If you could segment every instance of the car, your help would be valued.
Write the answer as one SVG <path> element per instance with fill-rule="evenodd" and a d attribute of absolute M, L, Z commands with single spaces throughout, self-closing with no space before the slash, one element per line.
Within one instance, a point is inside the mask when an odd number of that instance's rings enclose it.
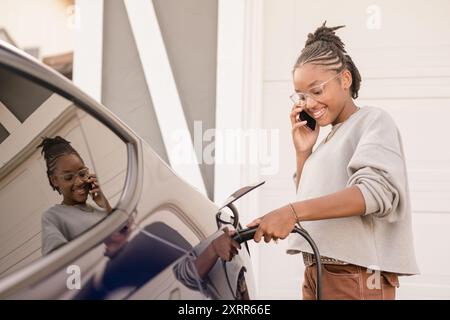
<path fill-rule="evenodd" d="M 239 229 L 238 213 L 232 202 L 261 184 L 256 184 L 237 191 L 222 205 L 215 204 L 202 193 L 180 177 L 154 152 L 149 144 L 140 137 L 107 108 L 90 97 L 63 76 L 26 54 L 4 42 L 0 42 L 0 281 L 0 299 L 250 299 L 255 298 L 255 285 L 249 250 L 245 244 L 231 259 L 223 259 L 211 254 L 211 247 L 218 244 L 229 246 L 232 238 L 222 228 Z M 95 173 L 98 182 L 88 186 L 93 195 L 79 209 L 88 208 L 84 214 L 88 216 L 95 211 L 103 212 L 103 216 L 63 243 L 51 246 L 45 225 L 49 208 L 66 206 L 54 184 L 39 146 L 44 138 L 58 136 L 68 141 L 81 157 L 89 173 Z M 87 172 L 82 170 L 61 176 L 66 180 L 80 181 Z M 110 211 L 94 200 L 99 193 L 109 203 Z M 53 227 L 63 234 L 69 226 L 58 221 Z M 86 190 L 76 191 L 87 197 Z"/>

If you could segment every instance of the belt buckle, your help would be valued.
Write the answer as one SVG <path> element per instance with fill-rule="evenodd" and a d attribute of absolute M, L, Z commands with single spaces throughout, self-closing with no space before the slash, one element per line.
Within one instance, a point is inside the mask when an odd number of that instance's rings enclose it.
<path fill-rule="evenodd" d="M 302 252 L 303 256 L 304 265 L 307 267 L 312 265 L 316 262 L 315 257 L 315 256 L 311 254 L 306 252 Z"/>

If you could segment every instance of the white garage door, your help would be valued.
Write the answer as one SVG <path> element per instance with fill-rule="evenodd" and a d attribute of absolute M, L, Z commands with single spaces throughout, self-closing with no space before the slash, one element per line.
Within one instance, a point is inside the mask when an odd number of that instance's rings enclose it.
<path fill-rule="evenodd" d="M 406 153 L 412 199 L 414 238 L 417 257 L 422 275 L 411 277 L 402 277 L 398 298 L 409 299 L 450 298 L 450 212 L 450 148 L 448 141 L 450 134 L 450 46 L 450 2 L 445 0 L 417 1 L 396 1 L 378 0 L 374 6 L 372 1 L 326 1 L 266 0 L 264 12 L 264 106 L 263 123 L 265 128 L 280 128 L 280 170 L 277 175 L 265 177 L 268 182 L 260 195 L 261 211 L 270 210 L 294 199 L 294 190 L 291 177 L 295 167 L 295 159 L 291 144 L 288 117 L 290 106 L 288 97 L 292 89 L 290 77 L 291 68 L 308 34 L 327 19 L 329 26 L 346 25 L 344 29 L 338 31 L 360 71 L 363 79 L 362 88 L 357 104 L 381 107 L 393 116 L 402 134 Z M 300 282 L 303 278 L 303 269 L 299 256 L 287 256 L 284 252 L 286 243 L 277 245 L 262 245 L 260 251 L 259 289 L 261 298 L 301 298 Z"/>

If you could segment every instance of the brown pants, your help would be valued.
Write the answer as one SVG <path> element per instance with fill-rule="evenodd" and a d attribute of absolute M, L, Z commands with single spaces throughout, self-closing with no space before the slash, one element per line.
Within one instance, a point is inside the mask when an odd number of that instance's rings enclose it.
<path fill-rule="evenodd" d="M 398 276 L 394 273 L 374 271 L 355 265 L 342 265 L 324 264 L 322 267 L 322 299 L 327 300 L 395 300 L 395 295 L 396 287 L 399 287 Z M 304 276 L 304 280 L 302 290 L 304 300 L 312 300 L 316 299 L 316 281 L 317 277 L 316 266 L 314 265 L 306 267 Z"/>

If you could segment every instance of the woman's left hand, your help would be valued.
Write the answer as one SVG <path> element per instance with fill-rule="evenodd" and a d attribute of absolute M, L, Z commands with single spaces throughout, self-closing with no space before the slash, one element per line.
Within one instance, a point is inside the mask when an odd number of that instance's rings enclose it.
<path fill-rule="evenodd" d="M 90 189 L 89 193 L 91 194 L 92 198 L 97 205 L 102 208 L 106 210 L 108 213 L 112 211 L 108 201 L 101 190 L 96 176 L 95 174 L 90 174 L 88 179 L 87 181 L 88 185 L 89 183 Z"/>
<path fill-rule="evenodd" d="M 285 206 L 270 212 L 263 216 L 254 220 L 246 226 L 251 227 L 259 226 L 254 236 L 255 242 L 260 242 L 261 238 L 264 237 L 264 240 L 267 244 L 271 240 L 285 239 L 294 228 L 295 226 L 296 220 L 291 211 L 291 207 L 290 209 L 289 206 Z"/>

